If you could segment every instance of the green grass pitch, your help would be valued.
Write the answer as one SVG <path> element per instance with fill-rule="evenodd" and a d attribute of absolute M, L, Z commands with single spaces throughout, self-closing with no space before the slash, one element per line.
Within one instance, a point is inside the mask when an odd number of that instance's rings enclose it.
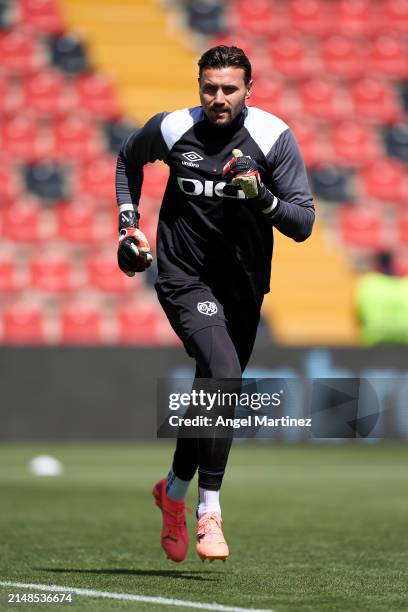
<path fill-rule="evenodd" d="M 166 473 L 173 447 L 164 442 L 147 444 L 123 445 L 0 445 L 0 580 L 62 585 L 256 608 L 268 608 L 278 612 L 369 612 L 408 610 L 408 491 L 407 446 L 380 444 L 309 445 L 307 446 L 234 443 L 222 493 L 224 528 L 232 555 L 226 563 L 200 563 L 192 545 L 185 563 L 175 564 L 165 558 L 159 544 L 160 514 L 151 497 L 152 484 Z M 120 610 L 184 610 L 188 609 L 133 602 L 103 600 L 76 596 L 73 610 L 95 611 Z M 35 454 L 56 455 L 64 464 L 65 474 L 57 478 L 37 478 L 28 474 L 27 463 Z M 189 492 L 189 505 L 195 507 L 197 486 L 195 481 Z M 24 606 L 17 609 L 48 610 L 56 608 L 48 605 Z M 190 533 L 194 535 L 195 519 L 192 513 L 188 518 Z M 1 588 L 0 606 L 6 607 L 4 594 L 9 589 Z"/>

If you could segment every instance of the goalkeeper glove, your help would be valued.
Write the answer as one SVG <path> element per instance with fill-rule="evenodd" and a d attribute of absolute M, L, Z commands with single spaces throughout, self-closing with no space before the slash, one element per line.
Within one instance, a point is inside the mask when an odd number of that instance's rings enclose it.
<path fill-rule="evenodd" d="M 134 276 L 136 272 L 144 272 L 151 264 L 152 260 L 152 256 L 150 252 L 150 247 L 147 239 L 141 230 L 135 227 L 128 227 L 120 229 L 118 251 L 117 255 L 119 268 L 130 277 Z"/>
<path fill-rule="evenodd" d="M 259 203 L 258 207 L 265 215 L 270 213 L 277 207 L 279 200 L 264 185 L 261 180 L 257 163 L 252 158 L 244 156 L 239 149 L 234 149 L 232 153 L 233 157 L 223 168 L 222 176 L 228 180 L 233 184 L 241 188 L 244 193 L 246 198 L 254 200 L 254 203 Z"/>

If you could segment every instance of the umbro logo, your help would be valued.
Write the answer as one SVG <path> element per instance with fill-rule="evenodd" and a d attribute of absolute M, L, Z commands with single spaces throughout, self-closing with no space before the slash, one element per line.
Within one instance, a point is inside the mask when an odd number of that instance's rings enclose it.
<path fill-rule="evenodd" d="M 189 152 L 183 153 L 182 156 L 186 159 L 191 162 L 195 162 L 205 159 L 202 157 L 197 153 L 193 151 L 191 151 Z"/>

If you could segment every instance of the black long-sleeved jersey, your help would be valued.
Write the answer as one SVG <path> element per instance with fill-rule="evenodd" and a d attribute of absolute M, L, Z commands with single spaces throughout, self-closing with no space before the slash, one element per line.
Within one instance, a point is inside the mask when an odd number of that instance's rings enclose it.
<path fill-rule="evenodd" d="M 248 107 L 226 127 L 213 126 L 208 120 L 201 107 L 154 115 L 143 128 L 132 133 L 124 142 L 118 157 L 116 179 L 117 198 L 120 214 L 120 226 L 124 227 L 139 220 L 138 206 L 143 180 L 143 165 L 161 159 L 170 167 L 170 173 L 159 216 L 157 239 L 158 281 L 169 278 L 202 280 L 220 297 L 235 299 L 261 301 L 263 294 L 269 291 L 273 237 L 272 226 L 296 241 L 303 241 L 310 235 L 314 220 L 314 208 L 303 161 L 296 142 L 288 126 L 276 116 L 254 107 Z M 276 198 L 274 209 L 266 214 L 262 211 L 262 203 L 246 198 L 241 188 L 226 183 L 222 176 L 223 167 L 231 158 L 233 149 L 239 149 L 257 162 L 262 181 Z"/>

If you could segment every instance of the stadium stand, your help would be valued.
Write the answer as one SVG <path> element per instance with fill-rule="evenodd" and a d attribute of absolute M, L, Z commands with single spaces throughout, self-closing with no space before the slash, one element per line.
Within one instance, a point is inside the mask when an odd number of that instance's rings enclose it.
<path fill-rule="evenodd" d="M 125 135 L 156 112 L 197 104 L 195 56 L 191 35 L 176 23 L 184 2 L 161 3 L 151 0 L 124 0 L 119 4 L 113 0 L 5 0 L 0 3 L 0 147 L 0 223 L 3 245 L 0 255 L 0 338 L 4 343 L 177 343 L 176 338 L 154 300 L 146 313 L 141 307 L 138 291 L 152 298 L 151 273 L 144 279 L 129 279 L 117 271 L 115 258 L 116 224 L 114 184 L 115 157 Z M 278 342 L 290 344 L 308 343 L 353 344 L 358 340 L 353 305 L 357 270 L 369 268 L 374 254 L 388 252 L 393 274 L 408 274 L 407 172 L 408 150 L 408 3 L 400 0 L 235 0 L 225 3 L 200 1 L 192 4 L 183 22 L 208 35 L 205 44 L 240 44 L 252 58 L 256 84 L 251 102 L 288 120 L 295 133 L 309 170 L 321 220 L 312 240 L 302 252 L 282 236 L 277 236 L 271 296 L 266 299 L 264 314 Z M 156 220 L 168 169 L 161 163 L 145 167 L 141 226 L 154 244 Z M 49 258 L 49 272 L 40 264 L 45 240 L 58 248 L 58 258 Z M 125 308 L 118 295 L 128 295 L 131 303 Z"/>

